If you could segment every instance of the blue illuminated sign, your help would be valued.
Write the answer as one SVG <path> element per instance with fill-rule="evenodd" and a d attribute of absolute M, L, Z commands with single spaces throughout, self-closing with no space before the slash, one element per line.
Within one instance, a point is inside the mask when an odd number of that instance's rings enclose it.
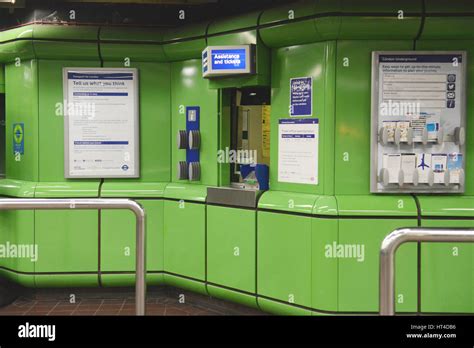
<path fill-rule="evenodd" d="M 237 46 L 208 46 L 202 53 L 202 69 L 203 77 L 207 78 L 227 76 L 248 74 L 252 74 L 256 72 L 255 45 L 239 45 Z"/>
<path fill-rule="evenodd" d="M 246 57 L 247 54 L 246 49 L 218 49 L 216 50 L 211 50 L 211 62 L 213 70 L 245 70 L 247 62 Z"/>

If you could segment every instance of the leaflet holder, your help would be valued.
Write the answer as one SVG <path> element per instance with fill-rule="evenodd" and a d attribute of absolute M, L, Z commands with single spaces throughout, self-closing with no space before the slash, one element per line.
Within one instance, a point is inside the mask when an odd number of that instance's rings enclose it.
<path fill-rule="evenodd" d="M 466 64 L 466 52 L 453 51 L 381 51 L 373 52 L 372 59 L 371 157 L 371 179 L 370 192 L 375 193 L 463 193 L 465 189 L 464 182 L 465 170 Z M 459 64 L 451 64 L 455 59 Z"/>

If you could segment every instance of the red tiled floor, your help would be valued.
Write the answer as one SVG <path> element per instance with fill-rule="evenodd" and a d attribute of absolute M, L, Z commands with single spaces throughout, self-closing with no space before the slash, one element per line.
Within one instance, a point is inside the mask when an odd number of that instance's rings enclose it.
<path fill-rule="evenodd" d="M 51 289 L 27 290 L 14 302 L 8 306 L 0 308 L 0 315 L 43 315 L 58 316 L 123 315 L 135 315 L 135 307 L 134 292 L 129 289 L 106 288 L 108 289 Z M 147 315 L 171 316 L 208 315 L 262 315 L 263 313 L 255 309 L 193 293 L 170 287 L 157 287 L 148 289 L 146 304 Z M 71 303 L 70 298 L 75 298 L 75 302 Z"/>

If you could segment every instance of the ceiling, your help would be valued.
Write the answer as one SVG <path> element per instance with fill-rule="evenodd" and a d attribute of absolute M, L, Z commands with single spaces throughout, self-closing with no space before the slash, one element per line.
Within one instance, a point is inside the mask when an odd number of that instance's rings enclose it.
<path fill-rule="evenodd" d="M 280 4 L 293 2 L 295 0 L 61 0 L 16 0 L 13 5 L 10 0 L 0 0 L 0 29 L 12 27 L 34 22 L 75 23 L 146 26 L 169 27 L 174 27 L 190 23 L 235 15 L 280 5 Z M 179 18 L 178 12 L 184 9 L 185 19 Z M 70 17 L 70 11 L 74 9 L 75 17 L 72 21 Z"/>

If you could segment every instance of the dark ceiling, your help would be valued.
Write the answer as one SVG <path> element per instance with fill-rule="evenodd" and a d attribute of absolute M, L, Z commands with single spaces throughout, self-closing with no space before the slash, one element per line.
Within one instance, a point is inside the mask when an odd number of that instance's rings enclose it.
<path fill-rule="evenodd" d="M 7 3 L 12 0 L 0 0 L 0 28 L 4 29 L 33 22 L 64 22 L 123 25 L 169 27 L 173 27 L 189 23 L 229 16 L 276 6 L 280 4 L 294 2 L 294 0 L 173 0 L 125 0 L 121 1 L 95 0 L 58 1 L 50 0 L 16 0 L 14 5 Z M 185 19 L 179 18 L 180 10 L 184 10 Z M 75 19 L 70 18 L 71 10 L 75 11 Z"/>

